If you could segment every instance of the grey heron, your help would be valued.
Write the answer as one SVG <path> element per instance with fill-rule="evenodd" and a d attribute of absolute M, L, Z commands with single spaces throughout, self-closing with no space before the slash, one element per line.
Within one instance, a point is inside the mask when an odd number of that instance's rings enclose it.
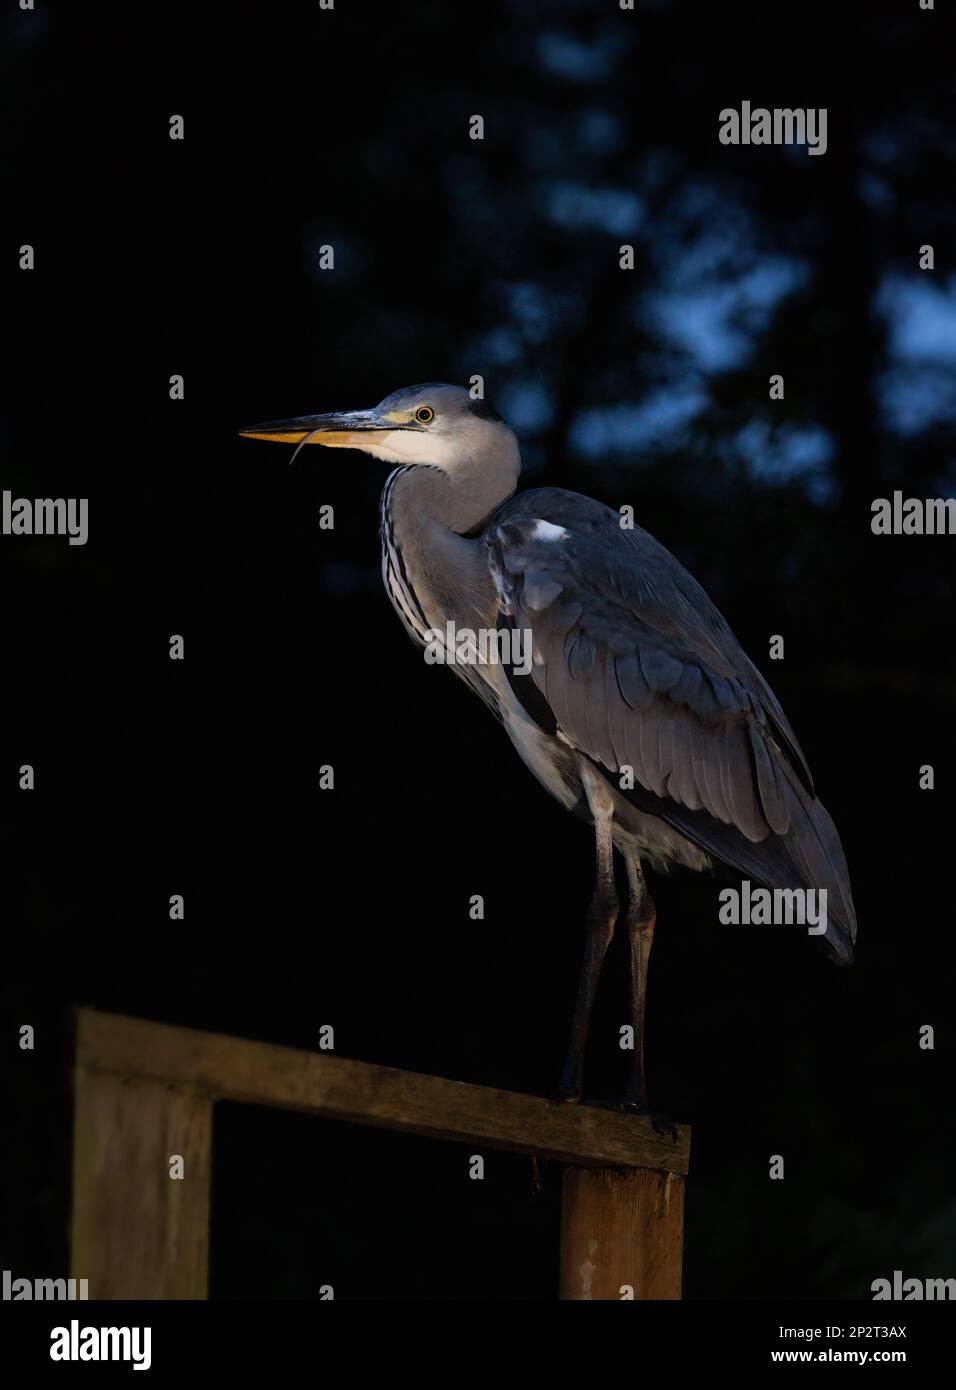
<path fill-rule="evenodd" d="M 416 644 L 446 631 L 530 633 L 533 657 L 526 674 L 510 662 L 454 661 L 452 668 L 496 714 L 530 771 L 561 804 L 593 825 L 597 866 L 570 1042 L 558 1095 L 580 1100 L 588 1029 L 603 961 L 620 913 L 612 856 L 617 849 L 626 865 L 629 891 L 623 922 L 630 945 L 632 1049 L 624 1103 L 638 1112 L 647 1110 L 644 1052 L 645 994 L 656 917 L 644 866 L 707 869 L 719 861 L 770 889 L 828 891 L 825 946 L 835 962 L 850 963 L 857 929 L 846 862 L 836 827 L 817 796 L 805 756 L 779 702 L 699 583 L 648 531 L 622 526 L 620 514 L 585 496 L 552 487 L 516 492 L 521 458 L 516 435 L 490 406 L 456 385 L 426 384 L 394 391 L 373 409 L 296 417 L 247 428 L 244 437 L 358 450 L 397 466 L 385 482 L 380 508 L 383 579 L 397 614 Z"/>

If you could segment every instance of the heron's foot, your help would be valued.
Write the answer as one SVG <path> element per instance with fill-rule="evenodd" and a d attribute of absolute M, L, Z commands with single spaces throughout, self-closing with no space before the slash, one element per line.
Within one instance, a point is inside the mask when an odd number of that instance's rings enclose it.
<path fill-rule="evenodd" d="M 551 1099 L 556 1102 L 577 1103 L 581 1101 L 583 1096 L 583 1057 L 579 1049 L 572 1045 L 564 1059 L 559 1082 L 551 1095 Z"/>
<path fill-rule="evenodd" d="M 650 1120 L 656 1132 L 662 1135 L 668 1135 L 675 1144 L 678 1140 L 678 1133 L 676 1125 L 670 1118 L 644 1105 L 641 1105 L 634 1101 L 625 1100 L 620 1106 L 621 1110 L 628 1114 L 639 1116 Z"/>
<path fill-rule="evenodd" d="M 552 1093 L 551 1097 L 552 1101 L 576 1103 L 582 1106 L 620 1113 L 625 1107 L 620 1100 L 595 1096 L 586 1096 L 581 1092 L 565 1093 L 562 1087 Z M 650 1116 L 650 1110 L 641 1112 Z"/>
<path fill-rule="evenodd" d="M 563 1078 L 551 1095 L 551 1101 L 562 1103 L 581 1103 L 583 1093 L 581 1085 Z"/>

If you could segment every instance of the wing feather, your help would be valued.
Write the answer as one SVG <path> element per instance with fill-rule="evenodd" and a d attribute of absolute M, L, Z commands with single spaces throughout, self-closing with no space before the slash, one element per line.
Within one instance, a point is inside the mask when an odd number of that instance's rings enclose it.
<path fill-rule="evenodd" d="M 856 928 L 842 847 L 830 818 L 815 797 L 809 768 L 781 706 L 701 587 L 646 531 L 621 529 L 616 514 L 589 499 L 551 489 L 519 494 L 501 510 L 484 537 L 503 612 L 532 633 L 535 660 L 531 675 L 565 739 L 612 774 L 629 764 L 639 785 L 628 796 L 677 828 L 703 848 L 748 873 L 762 862 L 766 881 L 790 878 L 810 887 L 832 886 L 842 914 L 842 939 L 836 931 L 830 945 L 846 957 Z"/>

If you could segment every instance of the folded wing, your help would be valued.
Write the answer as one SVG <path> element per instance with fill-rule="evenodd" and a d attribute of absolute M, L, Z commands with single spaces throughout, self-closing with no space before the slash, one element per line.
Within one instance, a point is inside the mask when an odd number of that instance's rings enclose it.
<path fill-rule="evenodd" d="M 619 784 L 621 769 L 632 768 L 635 787 L 621 794 L 676 828 L 704 850 L 768 886 L 827 889 L 829 923 L 826 942 L 838 959 L 851 960 L 856 925 L 845 859 L 834 824 L 816 796 L 806 759 L 779 703 L 701 587 L 675 558 L 640 528 L 622 529 L 615 513 L 588 498 L 549 489 L 520 494 L 501 510 L 486 540 L 489 566 L 498 591 L 500 620 L 532 632 L 534 663 L 522 701 L 540 724 L 548 722 Z M 522 699 L 520 676 L 511 682 Z"/>

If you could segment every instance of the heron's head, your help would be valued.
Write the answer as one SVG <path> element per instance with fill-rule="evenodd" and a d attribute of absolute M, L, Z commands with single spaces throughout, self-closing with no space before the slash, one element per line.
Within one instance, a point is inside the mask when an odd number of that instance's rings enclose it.
<path fill-rule="evenodd" d="M 391 463 L 428 465 L 452 472 L 463 462 L 480 460 L 485 454 L 518 453 L 514 435 L 496 411 L 463 388 L 447 384 L 431 383 L 396 390 L 372 409 L 305 416 L 253 426 L 239 432 L 245 437 L 305 445 L 358 449 Z"/>

